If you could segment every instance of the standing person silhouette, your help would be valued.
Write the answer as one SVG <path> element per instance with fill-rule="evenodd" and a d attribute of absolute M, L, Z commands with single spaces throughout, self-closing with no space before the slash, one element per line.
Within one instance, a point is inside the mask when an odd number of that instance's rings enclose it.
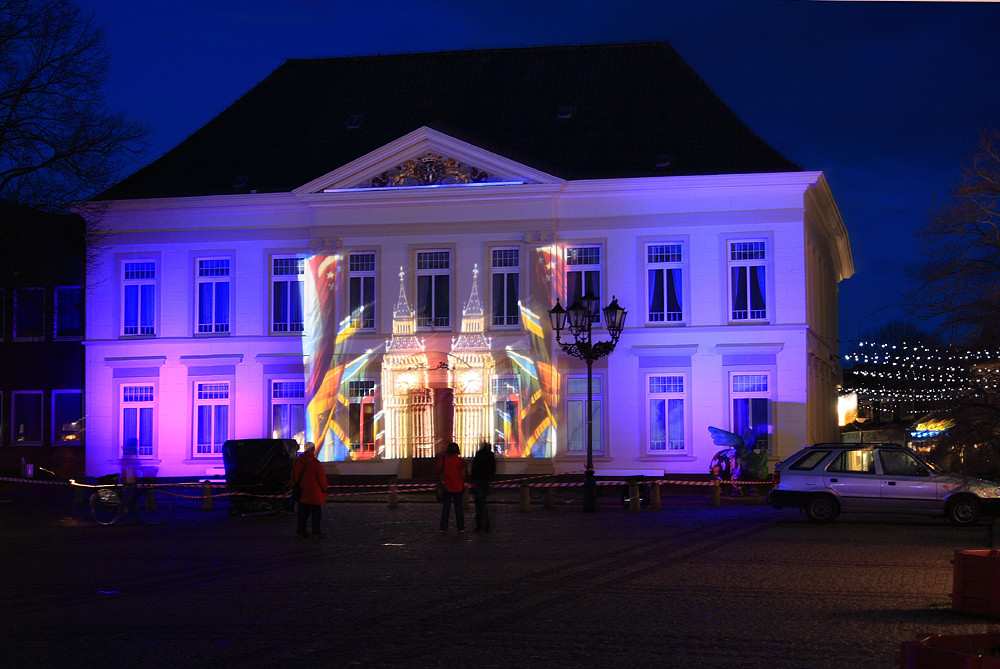
<path fill-rule="evenodd" d="M 321 530 L 322 505 L 326 502 L 327 480 L 324 468 L 315 455 L 315 443 L 307 442 L 304 447 L 304 451 L 295 462 L 292 473 L 292 485 L 301 487 L 301 494 L 298 504 L 297 527 L 297 534 L 299 538 L 309 538 L 310 534 L 306 531 L 307 520 L 311 519 L 312 537 L 317 538 L 327 537 Z"/>
<path fill-rule="evenodd" d="M 121 459 L 121 472 L 120 479 L 122 486 L 121 501 L 124 505 L 122 516 L 131 516 L 133 521 L 136 517 L 134 510 L 136 504 L 144 494 L 139 486 L 139 481 L 142 476 L 142 469 L 141 462 L 136 455 L 127 455 Z"/>
<path fill-rule="evenodd" d="M 445 491 L 440 521 L 440 532 L 447 532 L 450 505 L 454 505 L 456 518 L 456 526 L 459 534 L 464 533 L 464 517 L 462 505 L 462 501 L 467 473 L 467 464 L 460 454 L 460 449 L 457 443 L 453 442 L 448 445 L 446 452 L 438 462 L 438 472 L 439 478 L 443 484 Z"/>
<path fill-rule="evenodd" d="M 490 532 L 490 521 L 488 509 L 486 502 L 490 484 L 496 470 L 496 462 L 492 446 L 489 442 L 483 441 L 474 457 L 471 470 L 471 475 L 475 505 L 475 521 L 474 532 Z"/>

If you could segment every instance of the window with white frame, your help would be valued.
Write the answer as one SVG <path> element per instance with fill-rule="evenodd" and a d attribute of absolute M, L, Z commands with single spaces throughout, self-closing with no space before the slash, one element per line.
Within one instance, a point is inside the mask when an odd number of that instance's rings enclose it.
<path fill-rule="evenodd" d="M 54 289 L 54 336 L 58 338 L 82 338 L 84 334 L 83 301 L 83 292 L 81 286 L 59 286 Z"/>
<path fill-rule="evenodd" d="M 567 453 L 581 454 L 586 452 L 587 423 L 586 419 L 587 397 L 587 376 L 567 376 L 567 427 L 568 431 L 567 446 Z M 597 454 L 603 452 L 602 397 L 602 377 L 594 375 L 592 387 L 592 453 Z"/>
<path fill-rule="evenodd" d="M 581 297 L 588 294 L 598 298 L 593 307 L 594 311 L 591 317 L 592 323 L 596 324 L 601 322 L 601 247 L 596 245 L 587 246 L 572 246 L 566 248 L 566 308 L 570 307 Z"/>
<path fill-rule="evenodd" d="M 13 295 L 13 334 L 14 338 L 22 338 L 35 339 L 44 337 L 44 288 L 26 287 L 14 288 Z"/>
<path fill-rule="evenodd" d="M 646 245 L 647 291 L 647 322 L 652 324 L 663 323 L 674 323 L 683 321 L 683 265 L 683 249 L 681 243 L 651 243 Z"/>
<path fill-rule="evenodd" d="M 221 456 L 223 443 L 228 439 L 230 392 L 229 383 L 225 381 L 195 382 L 195 456 Z"/>
<path fill-rule="evenodd" d="M 492 326 L 518 326 L 519 320 L 520 248 L 496 248 L 491 251 Z"/>
<path fill-rule="evenodd" d="M 200 334 L 222 334 L 230 332 L 230 258 L 205 258 L 196 260 L 196 311 L 197 315 L 196 332 Z"/>
<path fill-rule="evenodd" d="M 156 262 L 149 260 L 127 261 L 123 263 L 123 292 L 122 335 L 129 336 L 155 335 Z"/>
<path fill-rule="evenodd" d="M 272 308 L 271 331 L 275 333 L 300 333 L 304 330 L 303 307 L 305 263 L 304 258 L 295 256 L 272 257 L 271 283 L 272 287 Z"/>
<path fill-rule="evenodd" d="M 52 394 L 52 436 L 53 442 L 80 443 L 83 437 L 83 425 L 82 392 L 78 390 L 54 390 Z"/>
<path fill-rule="evenodd" d="M 372 252 L 349 253 L 348 260 L 348 274 L 349 308 L 353 326 L 362 329 L 375 329 L 375 323 L 376 254 Z"/>
<path fill-rule="evenodd" d="M 767 245 L 765 240 L 747 240 L 729 242 L 729 252 L 731 321 L 767 320 L 766 300 L 767 292 L 766 277 Z"/>
<path fill-rule="evenodd" d="M 493 423 L 493 436 L 492 443 L 500 447 L 502 454 L 516 457 L 521 455 L 520 446 L 520 401 L 519 378 L 514 375 L 501 375 L 493 378 L 491 384 L 491 392 L 494 406 Z"/>
<path fill-rule="evenodd" d="M 305 382 L 301 380 L 271 380 L 271 420 L 270 429 L 272 438 L 281 439 L 294 439 L 302 446 L 305 442 L 305 418 L 306 414 L 305 395 Z"/>
<path fill-rule="evenodd" d="M 451 255 L 449 250 L 417 251 L 416 258 L 416 278 L 417 282 L 416 313 L 418 327 L 450 327 L 450 289 Z"/>
<path fill-rule="evenodd" d="M 17 443 L 30 444 L 37 444 L 42 442 L 43 436 L 42 432 L 43 420 L 43 391 L 12 391 L 11 396 L 11 421 L 12 441 Z"/>
<path fill-rule="evenodd" d="M 349 414 L 348 437 L 350 444 L 350 449 L 355 456 L 371 457 L 375 451 L 375 436 L 374 427 L 376 382 L 372 380 L 349 380 L 348 385 L 348 408 Z"/>
<path fill-rule="evenodd" d="M 122 456 L 132 456 L 147 457 L 153 455 L 154 386 L 150 384 L 130 385 L 121 386 L 121 450 Z"/>
<path fill-rule="evenodd" d="M 732 373 L 731 378 L 732 420 L 732 431 L 741 436 L 752 430 L 756 436 L 756 444 L 763 444 L 770 450 L 771 416 L 771 406 L 769 384 L 769 375 L 765 373 Z"/>
<path fill-rule="evenodd" d="M 648 454 L 675 454 L 685 451 L 685 390 L 684 377 L 680 375 L 648 375 L 647 380 L 647 393 L 649 416 L 649 432 L 647 450 Z"/>

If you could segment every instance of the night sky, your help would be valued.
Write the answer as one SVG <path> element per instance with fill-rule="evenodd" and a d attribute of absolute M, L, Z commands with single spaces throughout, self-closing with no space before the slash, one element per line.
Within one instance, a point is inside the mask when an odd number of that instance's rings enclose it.
<path fill-rule="evenodd" d="M 199 128 L 289 58 L 328 57 L 462 49 L 665 40 L 671 43 L 721 99 L 758 135 L 803 169 L 825 172 L 850 234 L 856 274 L 840 285 L 840 348 L 890 320 L 904 318 L 920 324 L 919 316 L 903 311 L 901 291 L 910 285 L 905 268 L 921 261 L 913 238 L 933 201 L 945 198 L 986 125 L 1000 125 L 1000 2 L 832 2 L 797 0 L 511 0 L 490 3 L 411 0 L 404 2 L 356 2 L 312 0 L 172 0 L 168 4 L 127 0 L 77 0 L 104 25 L 111 57 L 108 104 L 151 126 L 149 161 L 157 158 Z"/>

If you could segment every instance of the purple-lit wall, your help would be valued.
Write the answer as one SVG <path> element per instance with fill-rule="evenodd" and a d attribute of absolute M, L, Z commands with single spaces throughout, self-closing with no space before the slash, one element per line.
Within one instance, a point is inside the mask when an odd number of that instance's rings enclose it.
<path fill-rule="evenodd" d="M 734 397 L 768 403 L 772 460 L 783 458 L 806 443 L 836 439 L 836 283 L 853 272 L 845 228 L 821 173 L 798 173 L 564 182 L 428 130 L 409 146 L 386 148 L 291 193 L 112 202 L 103 221 L 114 233 L 88 278 L 86 352 L 87 474 L 98 475 L 119 470 L 126 426 L 134 434 L 138 455 L 166 476 L 202 476 L 222 473 L 221 453 L 198 453 L 200 442 L 271 435 L 275 382 L 308 381 L 337 364 L 348 374 L 328 382 L 326 409 L 335 413 L 320 456 L 341 472 L 384 471 L 407 474 L 407 463 L 353 451 L 335 436 L 349 431 L 347 379 L 376 381 L 376 413 L 384 437 L 387 396 L 382 367 L 402 289 L 411 309 L 417 302 L 417 255 L 447 250 L 451 325 L 414 332 L 440 371 L 425 383 L 453 394 L 459 367 L 447 370 L 477 268 L 495 373 L 520 379 L 520 439 L 539 447 L 529 452 L 511 449 L 505 470 L 582 470 L 583 453 L 569 451 L 571 406 L 579 406 L 579 380 L 586 366 L 555 347 L 546 312 L 558 298 L 566 300 L 567 248 L 598 248 L 602 305 L 614 295 L 630 314 L 616 352 L 594 364 L 601 386 L 600 443 L 594 466 L 599 470 L 705 473 L 716 450 L 707 426 L 734 429 Z M 304 315 L 305 332 L 274 332 L 275 258 L 324 256 L 343 259 L 356 251 L 375 254 L 375 329 L 330 327 L 349 315 L 349 269 L 343 260 L 330 270 L 331 310 L 322 333 Z M 427 152 L 421 141 L 500 177 L 498 183 L 417 188 L 358 188 L 365 178 Z M 679 250 L 681 319 L 657 321 L 649 317 L 650 244 Z M 760 249 L 738 247 L 763 269 L 766 312 L 745 322 L 732 319 L 733 242 L 761 242 Z M 493 326 L 491 316 L 493 249 L 519 250 L 518 284 L 523 311 L 517 326 Z M 199 333 L 200 305 L 219 266 L 228 266 L 228 315 L 218 317 L 213 332 Z M 651 442 L 659 406 L 675 408 L 670 418 L 683 427 L 665 445 Z M 305 311 L 316 306 L 316 292 L 307 292 Z M 198 413 L 210 428 L 197 434 Z"/>

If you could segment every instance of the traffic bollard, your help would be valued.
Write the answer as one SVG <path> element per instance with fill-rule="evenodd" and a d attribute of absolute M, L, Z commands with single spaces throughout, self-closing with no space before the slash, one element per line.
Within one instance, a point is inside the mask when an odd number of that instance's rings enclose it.
<path fill-rule="evenodd" d="M 211 489 L 211 485 L 208 481 L 204 481 L 202 485 L 202 510 L 213 510 L 213 499 Z"/>

